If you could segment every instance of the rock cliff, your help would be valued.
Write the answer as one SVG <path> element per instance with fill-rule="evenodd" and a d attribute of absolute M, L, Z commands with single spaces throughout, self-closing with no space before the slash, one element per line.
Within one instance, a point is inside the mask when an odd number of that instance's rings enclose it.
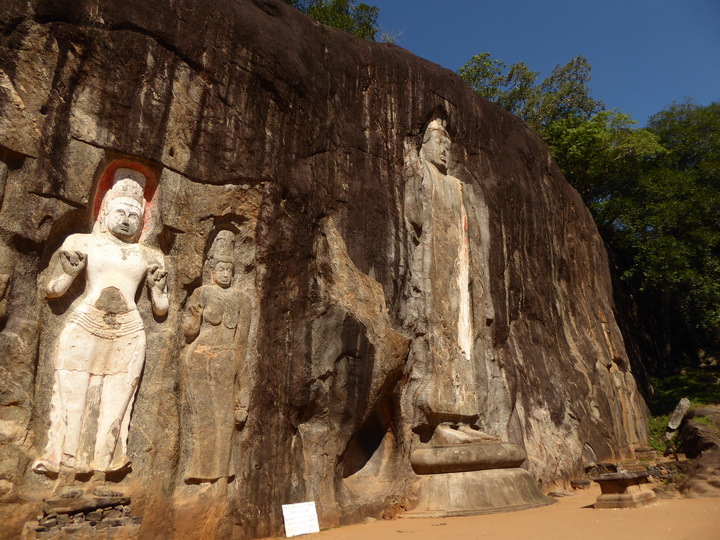
<path fill-rule="evenodd" d="M 170 309 L 164 318 L 153 317 L 145 292 L 136 298 L 147 336 L 147 354 L 129 426 L 128 451 L 133 470 L 109 481 L 133 497 L 134 513 L 142 516 L 141 537 L 260 537 L 282 531 L 280 504 L 315 500 L 323 528 L 372 516 L 391 516 L 413 505 L 415 479 L 408 458 L 418 433 L 413 431 L 413 381 L 429 364 L 425 335 L 444 322 L 418 308 L 413 298 L 431 297 L 438 268 L 425 274 L 414 250 L 425 241 L 411 214 L 434 200 L 423 192 L 416 166 L 425 128 L 440 113 L 452 143 L 447 159 L 447 175 L 459 181 L 469 256 L 468 294 L 472 369 L 462 377 L 483 431 L 526 448 L 530 473 L 543 483 L 560 482 L 594 462 L 626 457 L 645 440 L 646 415 L 614 316 L 608 263 L 602 241 L 579 195 L 567 184 L 539 137 L 519 120 L 476 95 L 457 75 L 391 44 L 368 43 L 318 24 L 278 0 L 124 0 L 9 0 L 0 11 L 0 498 L 8 534 L 15 534 L 56 486 L 30 469 L 47 440 L 55 342 L 70 309 L 84 294 L 81 280 L 63 298 L 48 301 L 45 291 L 61 245 L 69 234 L 91 232 L 107 169 L 121 165 L 144 170 L 158 181 L 142 242 L 164 253 Z M 247 418 L 234 429 L 231 445 L 234 474 L 224 495 L 183 480 L 185 407 L 181 364 L 188 346 L 181 333 L 191 294 L 203 284 L 203 265 L 215 233 L 230 228 L 236 236 L 234 286 L 242 290 L 250 318 L 240 384 L 245 391 Z M 442 229 L 428 245 L 442 244 Z"/>

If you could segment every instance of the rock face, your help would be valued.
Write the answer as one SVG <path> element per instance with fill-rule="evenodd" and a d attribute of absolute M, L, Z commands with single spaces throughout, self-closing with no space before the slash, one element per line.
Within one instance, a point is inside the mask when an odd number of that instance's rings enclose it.
<path fill-rule="evenodd" d="M 594 462 L 626 457 L 645 440 L 646 417 L 615 320 L 605 250 L 589 214 L 562 176 L 538 136 L 512 116 L 478 97 L 454 74 L 392 45 L 365 42 L 315 23 L 278 0 L 78 1 L 10 1 L 0 12 L 0 375 L 0 489 L 3 535 L 15 535 L 56 485 L 30 468 L 47 443 L 57 338 L 74 306 L 87 297 L 86 284 L 79 278 L 64 298 L 48 299 L 45 292 L 58 262 L 57 251 L 70 234 L 91 232 L 108 170 L 119 166 L 146 171 L 157 179 L 157 192 L 147 210 L 152 216 L 140 242 L 164 255 L 170 311 L 156 319 L 146 293 L 135 298 L 146 336 L 145 362 L 130 420 L 127 451 L 133 468 L 105 481 L 132 498 L 133 515 L 141 516 L 140 537 L 262 536 L 281 533 L 281 504 L 316 500 L 322 528 L 371 516 L 391 516 L 414 505 L 416 478 L 408 458 L 422 433 L 418 428 L 417 375 L 461 352 L 472 367 L 460 373 L 468 413 L 457 419 L 526 450 L 528 471 L 542 482 L 562 481 Z M 234 423 L 219 476 L 234 473 L 221 488 L 217 479 L 187 479 L 183 468 L 192 452 L 186 385 L 193 381 L 183 363 L 199 357 L 184 337 L 185 320 L 204 283 L 204 262 L 220 230 L 234 233 L 232 287 L 244 301 L 246 341 L 236 351 L 235 405 Z M 446 176 L 453 179 L 465 231 L 437 228 L 431 242 L 423 240 L 414 211 L 449 213 L 422 191 L 424 173 L 416 166 L 427 125 L 440 113 L 452 143 L 445 156 Z M 443 322 L 429 306 L 445 302 L 432 294 L 456 273 L 460 303 L 447 309 L 468 322 L 444 321 L 461 342 L 445 347 L 425 336 Z M 428 246 L 425 257 L 439 252 L 444 232 L 467 243 L 466 259 L 444 277 L 436 261 L 418 259 L 417 246 Z M 435 215 L 433 223 L 461 223 L 455 215 Z M 433 298 L 419 307 L 416 298 Z"/>

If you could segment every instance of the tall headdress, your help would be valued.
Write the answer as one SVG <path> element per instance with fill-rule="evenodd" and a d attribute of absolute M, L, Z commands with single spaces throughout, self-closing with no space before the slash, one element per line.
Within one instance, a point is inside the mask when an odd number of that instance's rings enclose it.
<path fill-rule="evenodd" d="M 213 266 L 216 262 L 227 262 L 234 263 L 235 236 L 232 231 L 224 229 L 218 232 L 214 240 L 211 248 L 208 254 L 208 258 Z"/>

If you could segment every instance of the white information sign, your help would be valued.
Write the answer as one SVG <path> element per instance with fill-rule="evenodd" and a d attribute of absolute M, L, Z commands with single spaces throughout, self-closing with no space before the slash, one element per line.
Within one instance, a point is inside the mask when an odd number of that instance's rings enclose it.
<path fill-rule="evenodd" d="M 286 534 L 286 537 L 292 537 L 304 534 L 320 532 L 315 502 L 310 502 L 282 505 L 282 509 Z"/>

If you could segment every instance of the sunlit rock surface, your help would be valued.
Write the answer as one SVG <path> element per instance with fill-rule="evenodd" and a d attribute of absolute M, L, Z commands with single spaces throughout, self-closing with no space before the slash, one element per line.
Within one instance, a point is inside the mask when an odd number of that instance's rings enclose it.
<path fill-rule="evenodd" d="M 322 527 L 399 513 L 417 501 L 410 455 L 419 435 L 413 432 L 412 368 L 427 364 L 409 296 L 418 276 L 413 271 L 413 234 L 405 202 L 432 204 L 413 188 L 422 177 L 414 165 L 428 121 L 441 110 L 452 143 L 447 156 L 447 175 L 460 182 L 469 249 L 469 290 L 472 379 L 463 381 L 477 401 L 477 425 L 485 432 L 526 449 L 529 473 L 543 482 L 562 481 L 596 461 L 627 457 L 645 439 L 646 419 L 614 317 L 608 265 L 602 241 L 578 194 L 566 183 L 538 136 L 517 119 L 474 94 L 455 74 L 393 45 L 366 42 L 320 25 L 276 0 L 76 1 L 9 1 L 0 11 L 0 485 L 2 535 L 14 535 L 37 514 L 55 485 L 29 468 L 47 443 L 55 344 L 72 302 L 85 294 L 80 282 L 65 301 L 49 301 L 44 294 L 51 274 L 51 256 L 71 233 L 90 233 L 100 177 L 115 160 L 150 168 L 157 176 L 156 227 L 146 244 L 163 252 L 168 277 L 169 313 L 162 322 L 154 321 L 146 294 L 137 298 L 147 337 L 146 358 L 129 428 L 128 453 L 133 469 L 112 485 L 132 497 L 133 515 L 142 517 L 140 537 L 261 536 L 282 533 L 281 504 L 316 500 Z M 188 484 L 181 473 L 185 445 L 182 359 L 189 355 L 182 325 L 188 297 L 202 285 L 203 264 L 215 233 L 227 227 L 235 233 L 234 285 L 249 302 L 250 321 L 243 367 L 247 417 L 232 432 L 232 479 L 222 494 L 210 482 Z M 428 274 L 422 294 L 432 294 L 432 278 Z M 457 216 L 437 221 L 457 224 Z"/>

